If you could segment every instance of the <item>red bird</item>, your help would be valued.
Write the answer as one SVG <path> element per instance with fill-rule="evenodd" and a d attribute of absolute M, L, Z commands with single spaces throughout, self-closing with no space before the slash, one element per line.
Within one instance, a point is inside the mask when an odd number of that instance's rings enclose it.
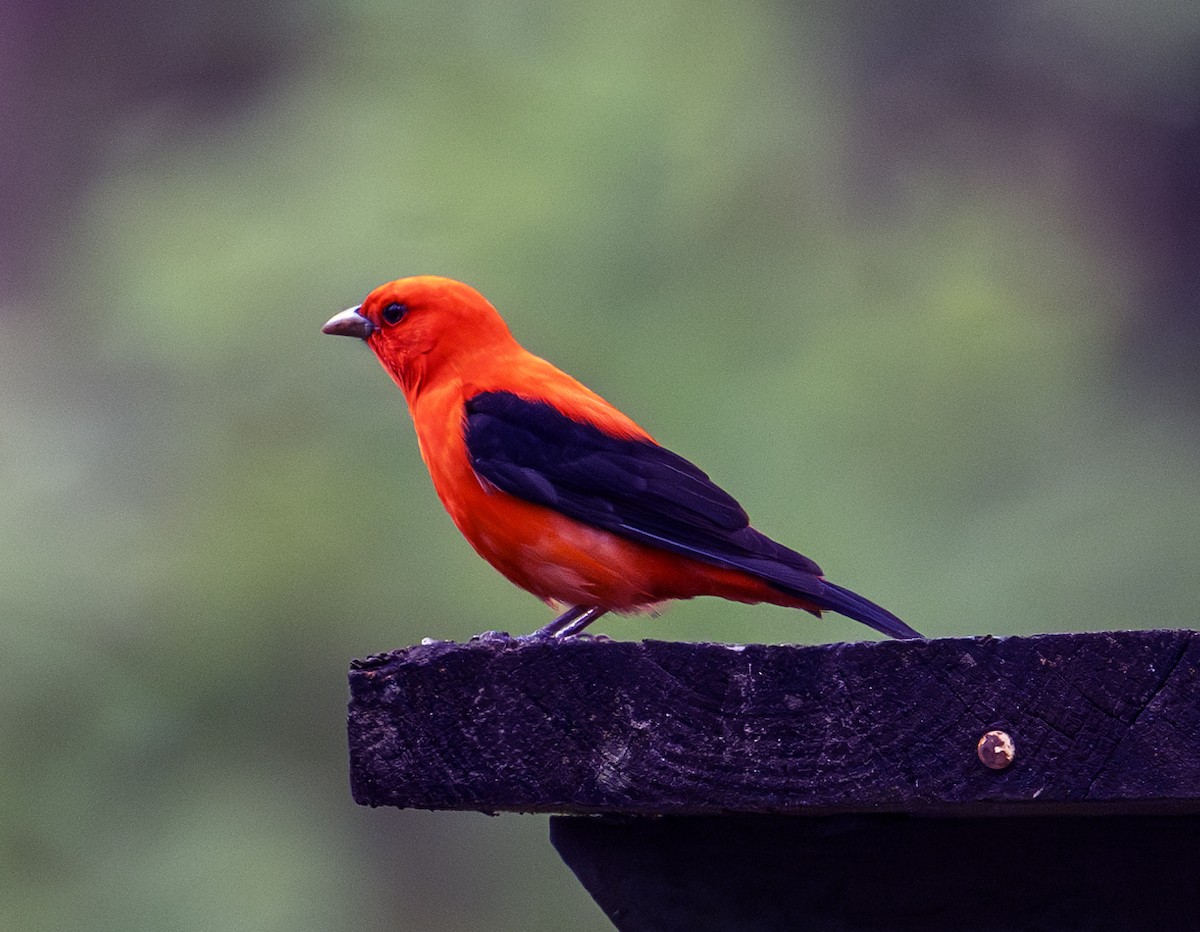
<path fill-rule="evenodd" d="M 455 280 L 419 275 L 385 284 L 323 325 L 323 333 L 362 338 L 404 393 L 436 492 L 454 522 L 476 551 L 512 582 L 565 612 L 536 634 L 563 637 L 576 634 L 608 611 L 641 612 L 668 600 L 715 596 L 746 603 L 765 602 L 798 608 L 819 616 L 823 610 L 834 610 L 894 638 L 917 638 L 919 634 L 891 613 L 860 596 L 825 580 L 817 563 L 754 530 L 740 505 L 693 464 L 656 443 L 640 426 L 581 383 L 519 345 L 494 307 L 479 292 Z"/>

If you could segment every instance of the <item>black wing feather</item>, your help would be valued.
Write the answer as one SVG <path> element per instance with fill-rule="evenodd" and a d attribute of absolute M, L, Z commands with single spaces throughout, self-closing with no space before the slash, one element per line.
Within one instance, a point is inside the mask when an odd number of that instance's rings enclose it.
<path fill-rule="evenodd" d="M 784 591 L 820 600 L 825 590 L 818 564 L 753 529 L 743 508 L 694 464 L 653 442 L 612 437 L 593 425 L 570 419 L 547 403 L 528 400 L 509 392 L 485 392 L 467 401 L 465 437 L 473 468 L 480 477 L 508 494 L 554 509 L 591 526 L 719 566 L 750 572 Z"/>

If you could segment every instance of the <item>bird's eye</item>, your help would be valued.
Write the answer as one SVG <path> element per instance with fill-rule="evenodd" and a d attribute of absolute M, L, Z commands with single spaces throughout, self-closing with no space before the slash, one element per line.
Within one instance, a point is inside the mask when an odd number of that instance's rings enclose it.
<path fill-rule="evenodd" d="M 398 303 L 391 303 L 384 308 L 381 315 L 384 322 L 389 325 L 395 325 L 404 317 L 408 310 L 406 305 Z"/>

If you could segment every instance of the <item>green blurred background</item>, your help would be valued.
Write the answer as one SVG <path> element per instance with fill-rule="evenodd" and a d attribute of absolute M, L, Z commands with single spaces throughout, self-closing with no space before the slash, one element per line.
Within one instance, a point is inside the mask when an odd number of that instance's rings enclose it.
<path fill-rule="evenodd" d="M 816 558 L 833 578 L 883 603 L 930 636 L 1194 625 L 1200 510 L 1197 350 L 1200 339 L 1200 5 L 1101 2 L 1016 4 L 551 3 L 467 0 L 417 5 L 348 0 L 250 8 L 232 0 L 101 5 L 55 0 L 4 5 L 0 372 L 5 490 L 0 620 L 0 928 L 15 930 L 598 930 L 610 927 L 546 842 L 546 818 L 359 810 L 348 796 L 344 729 L 348 661 L 430 637 L 461 639 L 491 627 L 526 633 L 550 615 L 477 559 L 441 512 L 420 462 L 401 397 L 363 346 L 319 335 L 320 324 L 382 281 L 416 272 L 458 276 L 490 296 L 523 342 L 601 391 L 740 497 L 760 527 Z M 652 621 L 607 619 L 597 627 L 615 637 L 813 642 L 869 637 L 865 628 L 778 609 L 696 601 Z"/>

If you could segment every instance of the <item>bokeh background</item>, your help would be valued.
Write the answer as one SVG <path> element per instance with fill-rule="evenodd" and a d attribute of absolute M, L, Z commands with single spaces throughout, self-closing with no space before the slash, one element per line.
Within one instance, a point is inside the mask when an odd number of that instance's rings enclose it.
<path fill-rule="evenodd" d="M 474 283 L 504 311 L 518 337 L 621 405 L 738 495 L 761 527 L 818 559 L 828 572 L 935 636 L 1194 625 L 1200 533 L 1200 6 L 1193 3 L 848 3 L 457 0 L 426 4 L 333 0 L 249 7 L 233 0 L 110 3 L 7 2 L 0 25 L 0 399 L 3 535 L 0 546 L 0 928 L 18 930 L 603 930 L 609 925 L 548 846 L 545 818 L 359 810 L 347 793 L 344 722 L 348 660 L 430 637 L 462 639 L 490 627 L 525 633 L 549 619 L 546 609 L 477 560 L 439 511 L 398 393 L 363 346 L 320 336 L 318 326 L 380 282 L 409 273 L 444 273 Z M 699 601 L 652 620 L 604 620 L 613 637 L 818 642 L 871 636 L 841 619 Z"/>

